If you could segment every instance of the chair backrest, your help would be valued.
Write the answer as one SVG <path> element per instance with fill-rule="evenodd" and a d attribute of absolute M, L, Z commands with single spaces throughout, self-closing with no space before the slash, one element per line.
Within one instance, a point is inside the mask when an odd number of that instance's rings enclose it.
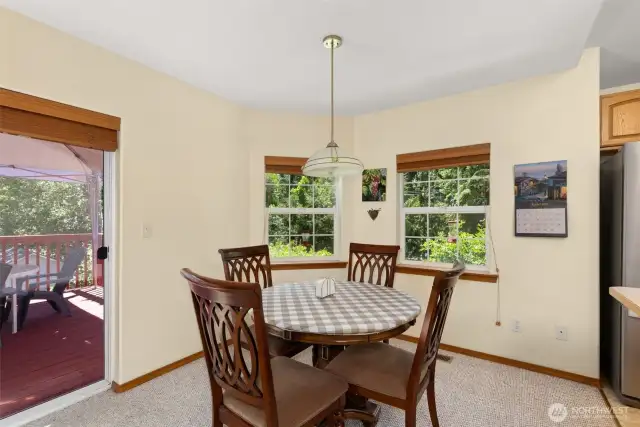
<path fill-rule="evenodd" d="M 67 248 L 66 254 L 64 259 L 63 264 L 59 272 L 58 277 L 61 278 L 73 277 L 78 266 L 82 263 L 86 256 L 87 252 L 87 248 L 77 246 L 79 247 L 71 247 Z"/>
<path fill-rule="evenodd" d="M 456 261 L 451 269 L 440 272 L 435 276 L 427 307 L 423 324 L 414 359 L 407 389 L 407 397 L 416 396 L 423 391 L 429 381 L 434 379 L 429 377 L 433 374 L 437 355 L 454 288 L 460 276 L 464 271 L 465 267 L 464 262 Z"/>
<path fill-rule="evenodd" d="M 214 406 L 222 404 L 222 390 L 249 404 L 260 408 L 264 411 L 267 421 L 267 426 L 277 426 L 277 416 L 267 339 L 267 335 L 262 306 L 262 298 L 260 286 L 256 283 L 245 283 L 217 280 L 201 276 L 188 269 L 182 269 L 181 274 L 189 283 L 209 375 Z M 255 335 L 250 329 L 248 320 L 252 309 Z"/>
<path fill-rule="evenodd" d="M 348 271 L 348 280 L 393 287 L 394 283 L 396 263 L 400 246 L 384 245 L 378 245 L 351 243 L 350 247 Z"/>
<path fill-rule="evenodd" d="M 13 267 L 11 264 L 0 263 L 0 288 L 4 288 L 9 275 Z"/>
<path fill-rule="evenodd" d="M 272 286 L 272 281 L 269 249 L 267 245 L 254 246 L 228 249 L 220 249 L 219 252 L 222 258 L 226 280 L 231 281 L 257 283 L 264 288 Z"/>

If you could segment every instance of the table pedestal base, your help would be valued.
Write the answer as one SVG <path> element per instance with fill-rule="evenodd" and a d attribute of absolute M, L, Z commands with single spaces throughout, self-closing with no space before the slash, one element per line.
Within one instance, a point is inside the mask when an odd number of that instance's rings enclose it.
<path fill-rule="evenodd" d="M 313 345 L 312 352 L 312 362 L 313 366 L 320 369 L 324 369 L 333 359 L 345 349 L 345 346 L 325 345 Z"/>
<path fill-rule="evenodd" d="M 363 424 L 364 427 L 374 427 L 377 425 L 381 409 L 379 405 L 376 404 L 364 397 L 348 393 L 344 414 L 344 419 L 351 419 L 360 420 Z"/>
<path fill-rule="evenodd" d="M 354 419 L 362 421 L 364 427 L 375 427 L 378 421 L 380 412 L 380 406 L 370 401 L 365 397 L 349 393 L 347 393 L 344 415 L 344 419 Z M 323 369 L 338 355 L 345 349 L 345 346 L 339 345 L 332 346 L 326 345 L 314 345 L 312 351 L 312 363 L 316 368 Z"/>

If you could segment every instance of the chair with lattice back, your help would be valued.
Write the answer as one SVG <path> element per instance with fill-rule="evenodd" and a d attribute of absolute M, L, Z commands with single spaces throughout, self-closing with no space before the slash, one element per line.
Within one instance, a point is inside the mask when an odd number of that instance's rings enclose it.
<path fill-rule="evenodd" d="M 435 369 L 438 351 L 454 288 L 465 267 L 462 262 L 457 261 L 451 269 L 440 272 L 435 276 L 420 336 L 415 353 L 410 352 L 394 346 L 378 343 L 350 346 L 330 363 L 326 369 L 346 379 L 349 383 L 350 392 L 403 409 L 405 413 L 405 427 L 415 427 L 417 405 L 426 389 L 431 422 L 433 427 L 439 426 L 436 408 L 435 393 Z M 345 411 L 346 418 L 357 417 L 358 414 Z"/>
<path fill-rule="evenodd" d="M 249 283 L 259 283 L 264 289 L 273 285 L 272 280 L 269 250 L 267 245 L 256 246 L 226 249 L 219 249 L 223 264 L 226 280 Z M 268 340 L 269 352 L 272 357 L 280 356 L 293 357 L 308 348 L 310 344 L 286 340 L 282 338 L 269 335 Z"/>
<path fill-rule="evenodd" d="M 331 374 L 285 357 L 270 358 L 267 346 L 267 335 L 262 306 L 261 290 L 259 284 L 224 281 L 204 277 L 184 268 L 180 273 L 189 283 L 209 376 L 213 404 L 212 427 L 232 426 L 289 427 L 313 426 L 324 420 L 328 426 L 341 425 L 346 393 L 348 386 L 344 380 Z M 249 327 L 249 312 L 253 312 L 254 330 Z"/>
<path fill-rule="evenodd" d="M 375 245 L 369 244 L 351 243 L 349 253 L 348 280 L 380 285 L 388 287 L 393 287 L 394 283 L 396 263 L 398 254 L 400 247 L 391 245 Z"/>

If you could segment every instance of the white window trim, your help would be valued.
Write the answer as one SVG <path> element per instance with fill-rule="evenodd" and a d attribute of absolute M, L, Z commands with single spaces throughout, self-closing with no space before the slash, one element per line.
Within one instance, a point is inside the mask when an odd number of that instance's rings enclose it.
<path fill-rule="evenodd" d="M 269 245 L 269 214 L 334 214 L 334 231 L 333 235 L 334 239 L 334 250 L 332 256 L 285 257 L 271 257 L 271 264 L 282 264 L 296 262 L 304 263 L 313 262 L 323 262 L 321 261 L 331 262 L 340 261 L 341 239 L 341 218 L 342 182 L 342 178 L 336 178 L 334 186 L 335 188 L 335 206 L 331 208 L 265 208 L 264 225 L 264 240 L 265 244 Z M 322 236 L 330 236 L 328 235 L 319 235 Z"/>
<path fill-rule="evenodd" d="M 404 207 L 404 173 L 398 173 L 398 209 L 399 225 L 398 223 L 400 253 L 398 262 L 407 265 L 412 265 L 438 269 L 450 267 L 451 263 L 445 263 L 428 261 L 406 260 L 405 255 L 406 225 L 406 214 L 436 214 L 457 213 L 461 214 L 472 213 L 484 213 L 487 226 L 485 232 L 485 241 L 486 265 L 468 265 L 465 271 L 484 273 L 491 273 L 495 270 L 491 247 L 490 206 L 470 206 L 440 207 L 424 207 L 410 208 Z"/>

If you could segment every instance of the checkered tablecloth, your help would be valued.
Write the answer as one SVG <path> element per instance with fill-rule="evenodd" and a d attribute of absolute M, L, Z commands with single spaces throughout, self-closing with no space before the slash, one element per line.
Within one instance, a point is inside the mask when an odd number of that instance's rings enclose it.
<path fill-rule="evenodd" d="M 419 314 L 422 308 L 416 299 L 396 289 L 356 282 L 336 282 L 336 293 L 321 300 L 315 296 L 315 284 L 310 282 L 277 285 L 263 290 L 263 310 L 266 323 L 284 330 L 324 334 L 349 335 L 369 334 L 390 330 L 414 320 Z"/>

